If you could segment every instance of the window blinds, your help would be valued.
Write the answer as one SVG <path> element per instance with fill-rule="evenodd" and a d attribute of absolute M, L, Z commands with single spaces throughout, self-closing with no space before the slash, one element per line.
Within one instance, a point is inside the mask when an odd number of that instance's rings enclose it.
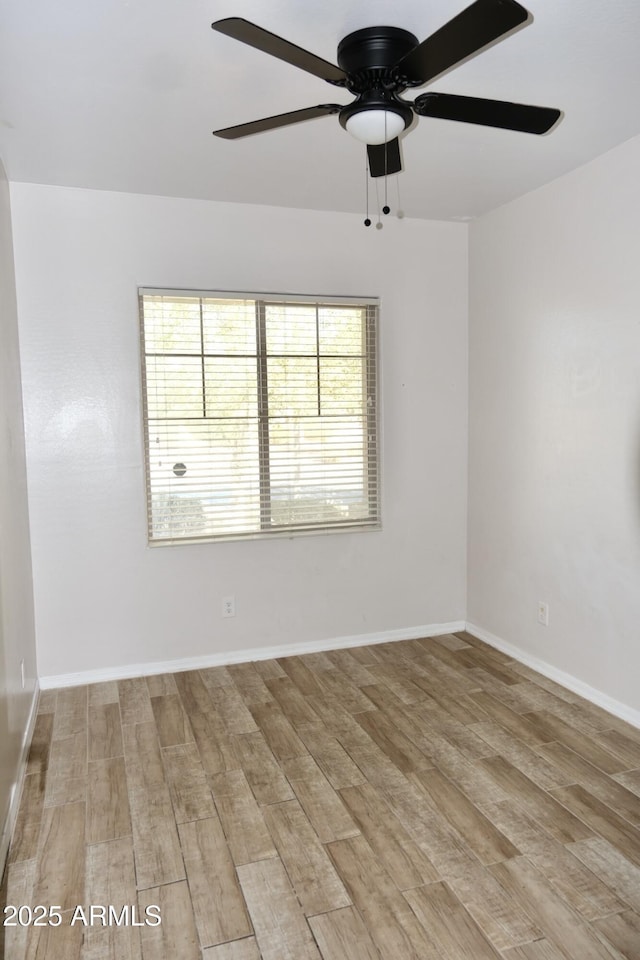
<path fill-rule="evenodd" d="M 140 293 L 149 542 L 229 538 L 379 525 L 376 372 L 376 301 L 338 301 L 143 289 Z"/>

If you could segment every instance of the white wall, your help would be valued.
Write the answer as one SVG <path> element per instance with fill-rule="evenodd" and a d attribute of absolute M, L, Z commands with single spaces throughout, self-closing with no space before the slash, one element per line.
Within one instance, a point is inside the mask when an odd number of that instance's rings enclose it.
<path fill-rule="evenodd" d="M 640 708 L 640 202 L 640 141 L 639 137 L 557 181 L 474 222 L 470 232 L 470 476 L 468 560 L 468 620 L 632 708 Z M 536 601 L 550 604 L 550 623 L 546 629 L 536 623 Z"/>
<path fill-rule="evenodd" d="M 3 867 L 12 816 L 15 812 L 16 789 L 21 773 L 20 764 L 36 683 L 36 666 L 30 550 L 19 351 L 12 240 L 10 196 L 4 169 L 0 160 L 0 875 Z M 21 660 L 25 667 L 25 689 L 21 681 Z"/>
<path fill-rule="evenodd" d="M 466 593 L 467 233 L 465 225 L 389 219 L 382 231 L 366 230 L 355 216 L 13 184 L 14 232 L 24 380 L 39 671 L 44 676 L 287 643 L 382 632 L 464 618 Z M 382 532 L 158 548 L 146 546 L 136 289 L 137 285 L 380 296 L 383 433 L 383 528 Z M 220 597 L 236 594 L 236 619 L 220 619 Z"/>

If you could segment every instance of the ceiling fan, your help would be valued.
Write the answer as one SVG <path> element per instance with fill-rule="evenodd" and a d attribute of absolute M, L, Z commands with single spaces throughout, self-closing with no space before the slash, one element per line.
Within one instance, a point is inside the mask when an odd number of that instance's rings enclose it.
<path fill-rule="evenodd" d="M 406 89 L 423 85 L 501 39 L 530 18 L 528 11 L 514 0 L 477 0 L 421 43 L 413 34 L 401 28 L 385 26 L 364 28 L 348 35 L 338 44 L 337 66 L 244 19 L 228 18 L 212 23 L 213 29 L 302 69 L 336 86 L 345 88 L 357 98 L 348 105 L 326 103 L 213 131 L 214 135 L 226 139 L 236 139 L 330 114 L 339 114 L 340 125 L 367 145 L 370 175 L 374 177 L 397 173 L 402 169 L 398 136 L 413 123 L 414 114 L 536 134 L 546 133 L 559 119 L 561 110 L 516 103 L 433 92 L 424 93 L 411 103 L 399 97 Z"/>

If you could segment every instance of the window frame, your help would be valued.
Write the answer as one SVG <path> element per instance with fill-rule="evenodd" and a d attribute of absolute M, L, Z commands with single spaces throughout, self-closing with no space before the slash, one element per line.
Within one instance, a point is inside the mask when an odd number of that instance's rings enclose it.
<path fill-rule="evenodd" d="M 141 384 L 147 530 L 148 546 L 160 546 L 278 538 L 380 530 L 381 526 L 379 392 L 379 328 L 380 302 L 378 297 L 333 296 L 285 293 L 236 291 L 140 286 L 138 290 L 141 368 Z M 146 296 L 201 300 L 213 299 L 254 302 L 256 312 L 256 377 L 258 448 L 256 452 L 260 493 L 259 500 L 260 528 L 245 531 L 159 537 L 153 535 L 150 427 L 153 419 L 149 417 L 146 360 L 151 354 L 146 352 L 144 300 Z M 365 310 L 363 336 L 366 345 L 363 354 L 363 384 L 369 397 L 373 395 L 373 405 L 367 403 L 363 422 L 366 426 L 366 440 L 361 463 L 365 474 L 369 515 L 364 518 L 352 518 L 339 521 L 292 522 L 273 525 L 271 518 L 272 492 L 269 471 L 272 444 L 269 439 L 270 417 L 268 409 L 268 386 L 267 363 L 270 356 L 266 341 L 266 307 L 271 304 L 278 306 L 301 305 L 316 306 L 316 312 L 325 307 L 361 308 Z M 200 356 L 203 366 L 203 391 L 205 386 L 204 363 L 207 356 L 203 340 Z M 315 356 L 319 366 L 322 355 L 318 341 Z M 201 420 L 207 421 L 205 408 Z M 268 451 L 265 459 L 260 450 Z"/>

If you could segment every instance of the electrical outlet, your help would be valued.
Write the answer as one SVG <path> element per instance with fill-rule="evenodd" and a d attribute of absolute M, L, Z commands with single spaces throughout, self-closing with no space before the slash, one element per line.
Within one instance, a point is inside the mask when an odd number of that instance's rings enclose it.
<path fill-rule="evenodd" d="M 222 598 L 222 612 L 221 614 L 223 618 L 235 617 L 235 597 L 231 595 Z"/>
<path fill-rule="evenodd" d="M 25 671 L 24 660 L 23 658 L 20 662 L 21 684 L 22 689 L 24 690 L 25 688 Z"/>
<path fill-rule="evenodd" d="M 537 617 L 538 623 L 546 627 L 549 625 L 549 604 L 543 601 L 538 601 L 537 612 Z"/>

